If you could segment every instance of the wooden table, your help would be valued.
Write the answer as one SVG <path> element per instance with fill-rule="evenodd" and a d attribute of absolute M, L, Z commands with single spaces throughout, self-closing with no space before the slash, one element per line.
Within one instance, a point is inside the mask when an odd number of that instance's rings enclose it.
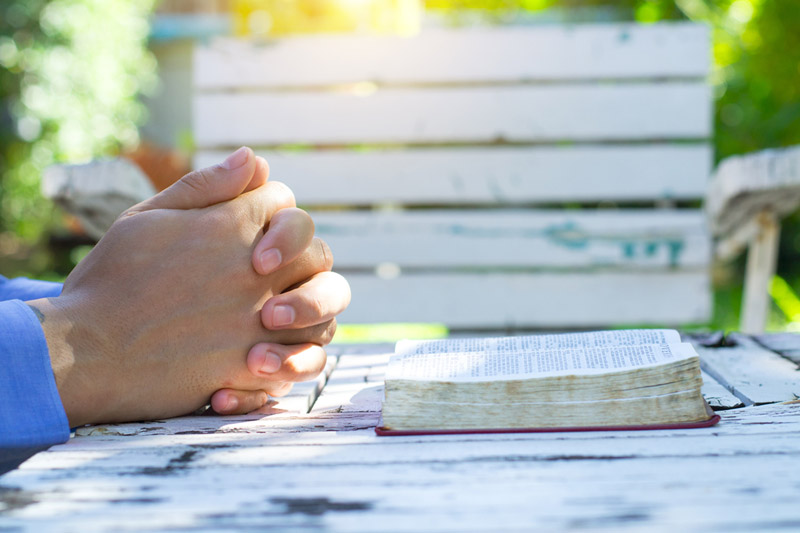
<path fill-rule="evenodd" d="M 323 389 L 321 382 L 304 385 L 291 397 L 259 414 L 237 417 L 194 416 L 166 421 L 81 428 L 69 442 L 41 453 L 0 479 L 0 530 L 19 528 L 30 531 L 218 530 L 343 531 L 556 531 L 561 530 L 800 531 L 800 405 L 791 402 L 800 392 L 800 375 L 797 371 L 800 338 L 792 334 L 759 338 L 784 356 L 742 336 L 732 336 L 735 347 L 701 348 L 706 377 L 705 395 L 720 411 L 722 422 L 715 427 L 696 430 L 407 437 L 377 437 L 372 430 L 379 418 L 383 370 L 391 347 L 333 347 L 335 365 Z M 310 413 L 304 414 L 310 398 L 316 399 Z"/>

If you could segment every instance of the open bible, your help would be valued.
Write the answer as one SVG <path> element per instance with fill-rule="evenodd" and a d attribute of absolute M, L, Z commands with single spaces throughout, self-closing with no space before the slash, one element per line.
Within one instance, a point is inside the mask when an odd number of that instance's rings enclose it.
<path fill-rule="evenodd" d="M 720 418 L 709 409 L 701 393 L 702 381 L 698 356 L 691 344 L 681 342 L 678 332 L 673 330 L 621 330 L 596 332 L 492 338 L 461 338 L 430 341 L 399 341 L 387 367 L 380 434 L 578 430 L 601 429 L 640 429 L 706 426 L 715 424 Z"/>

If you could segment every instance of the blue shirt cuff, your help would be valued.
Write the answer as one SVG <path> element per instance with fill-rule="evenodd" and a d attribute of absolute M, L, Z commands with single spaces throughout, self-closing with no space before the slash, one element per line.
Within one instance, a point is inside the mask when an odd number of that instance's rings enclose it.
<path fill-rule="evenodd" d="M 70 434 L 68 421 L 56 385 L 45 337 L 39 321 L 28 305 L 18 300 L 0 301 L 0 448 L 40 448 L 67 441 Z"/>
<path fill-rule="evenodd" d="M 49 297 L 55 297 L 59 296 L 62 290 L 62 283 L 51 282 L 21 278 L 8 279 L 0 275 L 0 301 L 13 300 L 19 300 L 26 301 Z"/>

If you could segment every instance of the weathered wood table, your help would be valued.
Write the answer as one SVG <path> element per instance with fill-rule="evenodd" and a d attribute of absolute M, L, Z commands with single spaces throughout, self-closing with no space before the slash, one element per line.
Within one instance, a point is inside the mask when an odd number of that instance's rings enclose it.
<path fill-rule="evenodd" d="M 800 530 L 800 411 L 799 336 L 783 335 L 752 338 L 734 335 L 727 339 L 736 346 L 701 348 L 706 384 L 703 392 L 723 417 L 716 427 L 692 430 L 408 437 L 377 437 L 372 430 L 379 418 L 383 370 L 391 347 L 334 347 L 328 382 L 305 384 L 293 396 L 257 414 L 239 417 L 196 416 L 157 422 L 81 428 L 67 444 L 54 447 L 0 478 L 0 531 L 252 530 L 307 531 L 519 531 L 598 530 L 741 531 Z"/>

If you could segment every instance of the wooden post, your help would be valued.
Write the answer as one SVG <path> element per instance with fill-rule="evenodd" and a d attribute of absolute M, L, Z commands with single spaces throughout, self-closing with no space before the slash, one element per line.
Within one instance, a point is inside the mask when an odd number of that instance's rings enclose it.
<path fill-rule="evenodd" d="M 780 224 L 773 213 L 765 211 L 758 215 L 756 222 L 759 229 L 749 246 L 745 276 L 744 289 L 740 328 L 743 333 L 752 334 L 764 333 L 768 311 L 769 297 L 769 285 L 776 269 Z"/>

